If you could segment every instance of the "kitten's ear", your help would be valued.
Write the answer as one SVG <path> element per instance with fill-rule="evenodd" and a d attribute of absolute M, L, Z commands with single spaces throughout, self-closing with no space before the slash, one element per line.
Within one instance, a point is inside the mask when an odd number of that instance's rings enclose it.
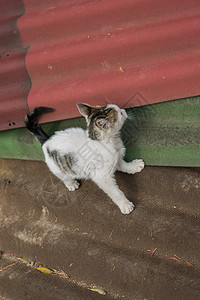
<path fill-rule="evenodd" d="M 89 117 L 89 116 L 91 113 L 91 107 L 88 105 L 80 103 L 78 103 L 77 106 L 80 113 L 85 117 Z"/>
<path fill-rule="evenodd" d="M 101 119 L 97 119 L 96 122 L 97 126 L 98 126 L 104 130 L 105 130 L 109 129 L 111 124 L 110 123 L 107 119 L 103 118 L 99 118 Z"/>

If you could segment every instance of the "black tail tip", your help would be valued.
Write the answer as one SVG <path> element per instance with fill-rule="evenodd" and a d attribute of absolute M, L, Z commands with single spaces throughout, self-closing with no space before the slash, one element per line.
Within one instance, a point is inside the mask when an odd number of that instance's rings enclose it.
<path fill-rule="evenodd" d="M 55 109 L 54 108 L 39 106 L 41 107 L 36 107 L 33 111 L 33 113 L 38 115 L 48 113 L 55 111 Z"/>
<path fill-rule="evenodd" d="M 55 111 L 55 109 L 54 108 L 39 106 L 41 107 L 37 107 L 30 111 L 25 117 L 25 124 L 27 127 L 30 123 L 31 124 L 35 123 L 35 126 L 37 122 L 36 121 L 37 117 L 40 115 L 48 113 Z"/>

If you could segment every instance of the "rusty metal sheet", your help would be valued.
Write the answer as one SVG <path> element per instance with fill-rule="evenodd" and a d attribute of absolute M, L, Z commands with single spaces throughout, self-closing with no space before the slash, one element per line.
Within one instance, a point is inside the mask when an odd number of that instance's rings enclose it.
<path fill-rule="evenodd" d="M 24 5 L 22 0 L 12 1 L 0 0 L 0 130 L 24 126 L 23 124 L 24 115 L 28 109 L 26 101 L 30 88 L 30 79 L 25 64 L 25 56 L 27 52 L 27 48 L 22 44 L 19 31 L 17 27 L 17 21 L 24 13 Z"/>
<path fill-rule="evenodd" d="M 104 104 L 108 102 L 113 102 L 126 107 L 136 106 L 192 96 L 200 94 L 199 82 L 200 72 L 200 54 L 199 50 L 200 44 L 200 4 L 198 0 L 169 1 L 147 0 L 138 1 L 128 0 L 123 1 L 115 0 L 110 1 L 104 0 L 77 0 L 73 1 L 57 0 L 24 0 L 25 14 L 17 15 L 18 26 L 24 49 L 28 49 L 25 60 L 27 69 L 31 79 L 32 85 L 28 98 L 28 104 L 30 108 L 40 105 L 48 105 L 56 108 L 56 112 L 45 116 L 40 120 L 46 122 L 74 117 L 79 115 L 75 103 L 83 101 L 93 104 Z M 21 95 L 17 96 L 13 91 L 13 96 L 8 95 L 1 104 L 4 115 L 8 119 L 12 107 L 19 121 L 14 121 L 16 127 L 23 124 L 21 105 L 26 106 L 25 100 Z M 23 83 L 27 81 L 15 72 L 20 59 L 16 59 L 16 63 L 10 65 L 14 86 L 19 78 Z M 3 89 L 7 91 L 13 86 L 6 81 L 3 85 Z M 9 128 L 3 118 L 0 129 Z M 1 70 L 2 78 L 4 75 L 4 66 Z M 13 3 L 22 3 L 17 0 Z M 11 105 L 13 100 L 16 106 Z M 143 96 L 138 98 L 138 93 Z M 11 44 L 11 49 L 15 46 Z"/>

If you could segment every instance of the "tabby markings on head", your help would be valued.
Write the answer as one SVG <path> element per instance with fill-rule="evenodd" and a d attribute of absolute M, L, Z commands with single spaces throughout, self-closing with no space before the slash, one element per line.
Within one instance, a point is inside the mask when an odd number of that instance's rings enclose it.
<path fill-rule="evenodd" d="M 102 120 L 104 119 L 109 121 L 111 126 L 111 128 L 113 128 L 115 123 L 117 120 L 117 113 L 114 108 L 106 108 L 106 106 L 102 106 L 104 107 L 97 108 L 93 108 L 92 112 L 89 117 L 89 122 L 88 129 L 89 137 L 94 140 L 99 140 L 101 136 L 101 132 L 99 131 L 103 131 L 103 128 L 100 126 L 98 126 L 98 120 Z"/>

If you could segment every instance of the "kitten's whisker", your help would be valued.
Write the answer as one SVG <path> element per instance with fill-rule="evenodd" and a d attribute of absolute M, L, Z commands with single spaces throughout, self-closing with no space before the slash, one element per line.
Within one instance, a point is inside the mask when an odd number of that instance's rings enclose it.
<path fill-rule="evenodd" d="M 128 112 L 127 113 L 128 119 L 130 119 L 130 120 L 135 118 L 136 117 L 134 113 L 135 112 L 130 111 Z"/>

